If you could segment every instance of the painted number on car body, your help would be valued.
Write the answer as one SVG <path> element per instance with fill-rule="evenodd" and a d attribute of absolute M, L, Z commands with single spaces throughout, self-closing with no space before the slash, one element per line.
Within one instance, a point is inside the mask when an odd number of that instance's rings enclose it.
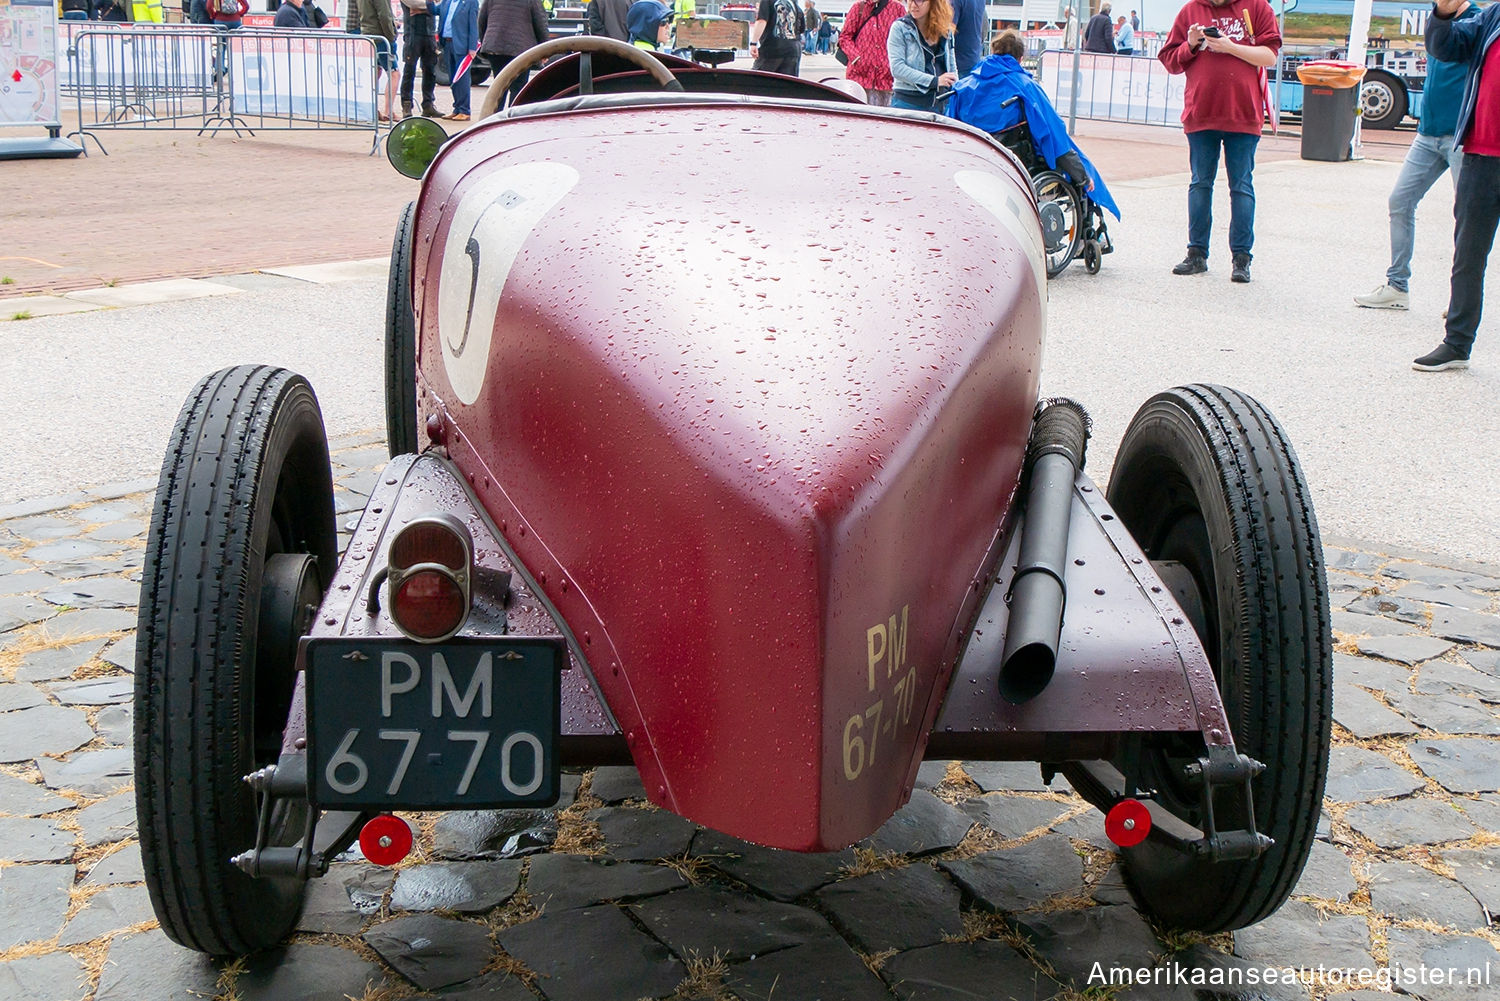
<path fill-rule="evenodd" d="M 916 670 L 906 666 L 909 613 L 909 606 L 903 606 L 899 613 L 891 615 L 886 622 L 877 623 L 866 630 L 867 687 L 872 696 L 878 695 L 867 708 L 848 717 L 843 729 L 843 769 L 846 780 L 854 781 L 876 762 L 881 747 L 899 733 L 900 728 L 910 723 L 915 698 Z"/>

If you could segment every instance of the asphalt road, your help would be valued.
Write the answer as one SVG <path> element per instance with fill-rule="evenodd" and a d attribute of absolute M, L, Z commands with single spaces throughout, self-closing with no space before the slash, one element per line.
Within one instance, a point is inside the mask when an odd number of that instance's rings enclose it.
<path fill-rule="evenodd" d="M 1185 176 L 1172 175 L 1116 184 L 1126 220 L 1110 225 L 1118 249 L 1094 278 L 1075 266 L 1052 283 L 1044 389 L 1080 399 L 1095 416 L 1096 434 L 1088 468 L 1101 481 L 1130 415 L 1152 392 L 1191 380 L 1223 383 L 1257 395 L 1283 421 L 1305 465 L 1325 535 L 1500 563 L 1493 498 L 1500 494 L 1500 340 L 1490 323 L 1481 328 L 1473 369 L 1439 374 L 1414 373 L 1408 362 L 1440 341 L 1450 244 L 1449 184 L 1444 178 L 1420 209 L 1411 312 L 1357 310 L 1349 297 L 1382 281 L 1387 252 L 1385 199 L 1399 166 L 1388 162 L 1321 164 L 1292 161 L 1264 164 L 1258 172 L 1259 221 L 1253 284 L 1239 287 L 1228 282 L 1227 202 L 1221 189 L 1210 274 L 1184 279 L 1168 273 L 1182 253 Z M 385 283 L 364 280 L 322 285 L 289 283 L 217 298 L 18 321 L 1 326 L 0 505 L 155 474 L 178 405 L 198 377 L 222 365 L 267 361 L 306 373 L 319 393 L 331 433 L 383 428 L 381 344 Z"/>

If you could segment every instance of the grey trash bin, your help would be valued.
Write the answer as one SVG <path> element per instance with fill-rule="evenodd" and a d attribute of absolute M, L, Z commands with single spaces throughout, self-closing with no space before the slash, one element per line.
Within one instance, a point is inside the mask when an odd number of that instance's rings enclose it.
<path fill-rule="evenodd" d="M 1353 64 L 1333 61 L 1317 61 L 1304 64 L 1296 70 L 1303 87 L 1301 158 L 1305 160 L 1330 161 L 1344 161 L 1350 159 L 1360 84 L 1364 73 L 1364 67 Z"/>

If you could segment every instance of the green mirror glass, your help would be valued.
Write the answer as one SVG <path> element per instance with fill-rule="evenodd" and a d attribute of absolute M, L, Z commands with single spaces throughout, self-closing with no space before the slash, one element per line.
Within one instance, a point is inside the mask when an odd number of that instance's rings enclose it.
<path fill-rule="evenodd" d="M 388 160 L 398 172 L 408 177 L 420 179 L 448 138 L 447 133 L 433 120 L 423 117 L 409 117 L 394 125 L 387 137 L 386 148 Z"/>

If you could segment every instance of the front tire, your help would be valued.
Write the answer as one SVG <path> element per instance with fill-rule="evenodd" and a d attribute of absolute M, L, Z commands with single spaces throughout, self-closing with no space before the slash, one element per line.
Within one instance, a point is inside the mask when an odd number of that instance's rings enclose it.
<path fill-rule="evenodd" d="M 330 464 L 320 409 L 307 381 L 285 369 L 241 365 L 200 380 L 178 415 L 159 481 L 143 569 L 135 679 L 135 764 L 137 811 L 146 884 L 163 931 L 178 944 L 216 956 L 243 955 L 277 943 L 293 929 L 302 904 L 303 880 L 247 877 L 229 860 L 256 843 L 256 799 L 241 777 L 277 759 L 295 682 L 295 637 L 304 631 L 336 563 L 336 542 Z M 305 810 L 283 806 L 272 826 L 272 844 L 294 844 L 301 837 Z"/>
<path fill-rule="evenodd" d="M 1215 674 L 1238 751 L 1267 765 L 1253 785 L 1256 826 L 1276 842 L 1263 856 L 1243 861 L 1211 862 L 1186 855 L 1152 838 L 1123 852 L 1126 872 L 1139 901 L 1155 916 L 1174 926 L 1210 932 L 1241 928 L 1267 917 L 1286 900 L 1302 871 L 1316 834 L 1329 756 L 1332 681 L 1330 620 L 1322 548 L 1307 486 L 1283 430 L 1267 410 L 1250 397 L 1222 387 L 1193 385 L 1161 393 L 1142 406 L 1123 437 L 1106 496 L 1119 517 L 1174 591 L 1197 630 Z M 1243 811 L 1216 813 L 1220 830 L 1244 825 Z M 1201 821 L 1191 810 L 1173 809 L 1197 827 Z"/>

